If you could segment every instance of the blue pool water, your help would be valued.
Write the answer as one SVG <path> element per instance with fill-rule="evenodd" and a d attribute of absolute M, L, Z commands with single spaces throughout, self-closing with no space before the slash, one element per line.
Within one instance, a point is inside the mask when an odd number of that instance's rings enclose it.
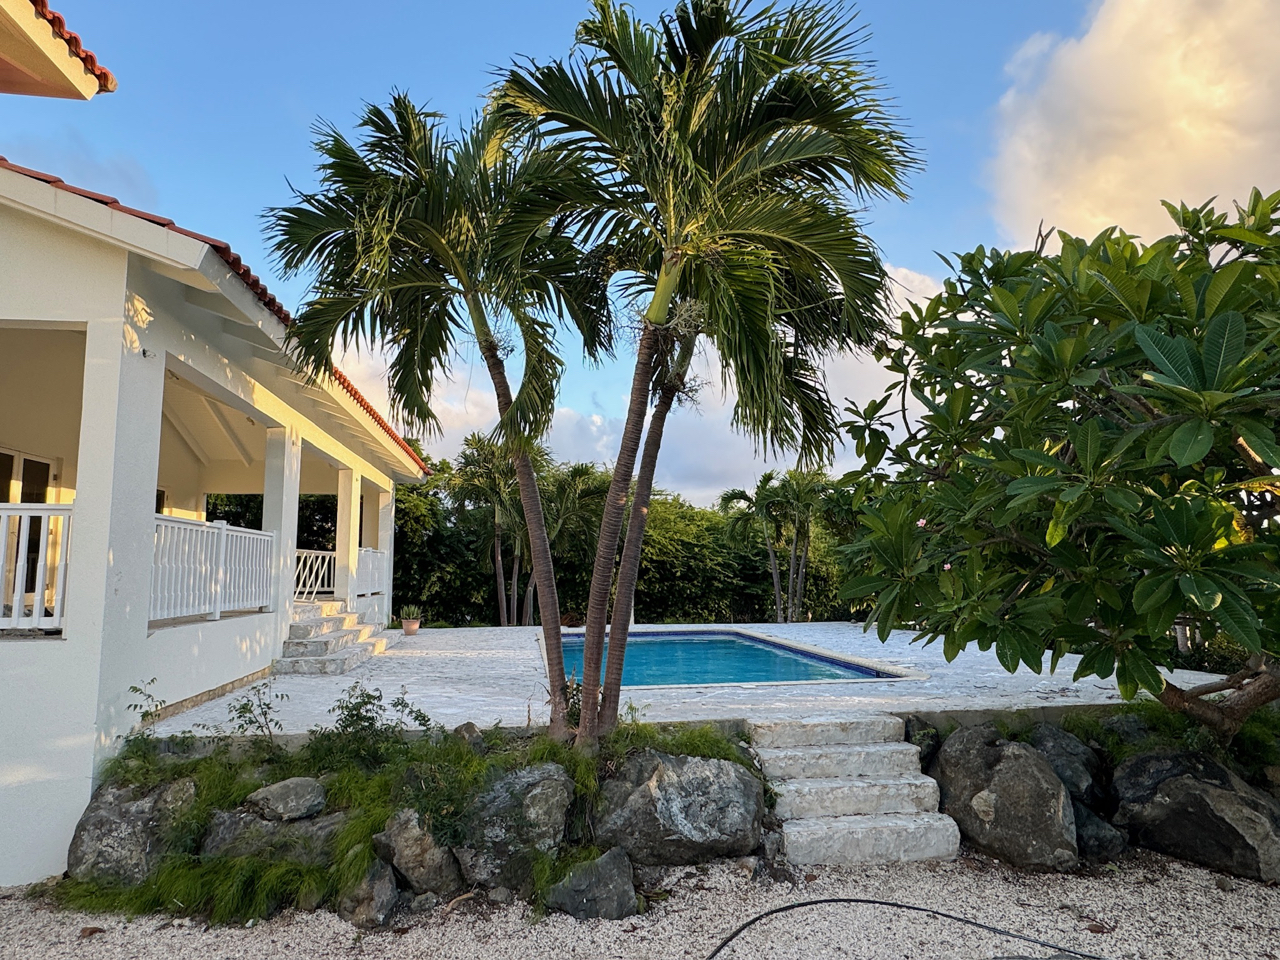
<path fill-rule="evenodd" d="M 757 638 L 731 631 L 646 632 L 631 634 L 628 639 L 623 677 L 623 686 L 694 685 L 884 678 L 890 675 L 872 669 L 854 666 L 797 651 Z M 583 639 L 581 634 L 564 634 L 563 644 L 566 673 L 581 678 L 583 674 Z"/>

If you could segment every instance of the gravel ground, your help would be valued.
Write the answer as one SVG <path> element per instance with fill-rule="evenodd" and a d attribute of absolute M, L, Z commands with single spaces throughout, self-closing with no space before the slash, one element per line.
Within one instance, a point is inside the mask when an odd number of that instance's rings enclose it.
<path fill-rule="evenodd" d="M 1036 875 L 1014 870 L 970 853 L 952 863 L 899 864 L 851 869 L 823 869 L 801 887 L 749 880 L 735 863 L 669 870 L 664 883 L 671 895 L 643 916 L 620 922 L 577 922 L 559 915 L 536 920 L 525 905 L 499 906 L 473 899 L 444 912 L 398 918 L 392 930 L 361 934 L 329 913 L 284 915 L 251 928 L 206 928 L 201 922 L 145 917 L 136 920 L 60 912 L 24 898 L 22 889 L 0 890 L 0 959 L 13 960 L 56 958 L 227 960 L 234 958 L 369 958 L 373 960 L 657 960 L 661 958 L 705 958 L 730 930 L 762 911 L 798 900 L 841 896 L 892 900 L 939 909 L 1111 960 L 1145 958 L 1213 960 L 1277 960 L 1280 956 L 1280 888 L 1225 878 L 1203 869 L 1144 853 L 1090 875 Z M 762 921 L 719 955 L 724 960 L 827 960 L 982 960 L 1068 957 L 1057 951 L 992 935 L 951 921 L 880 907 L 841 905 L 805 909 Z"/>

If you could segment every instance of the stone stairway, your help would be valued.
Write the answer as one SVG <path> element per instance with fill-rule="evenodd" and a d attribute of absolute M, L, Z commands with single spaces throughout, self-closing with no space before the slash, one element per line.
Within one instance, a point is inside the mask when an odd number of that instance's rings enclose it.
<path fill-rule="evenodd" d="M 361 623 L 359 614 L 347 611 L 345 601 L 320 601 L 295 604 L 289 635 L 284 644 L 282 657 L 274 662 L 275 674 L 332 675 L 344 674 L 370 657 L 385 650 L 389 639 L 375 624 Z"/>
<path fill-rule="evenodd" d="M 875 714 L 839 720 L 765 722 L 752 724 L 752 740 L 764 772 L 777 793 L 776 815 L 782 820 L 787 859 L 795 865 L 829 865 L 955 858 L 959 845 L 959 829 L 952 819 L 938 812 L 938 784 L 920 772 L 918 747 L 903 741 L 904 721 L 891 715 Z"/>

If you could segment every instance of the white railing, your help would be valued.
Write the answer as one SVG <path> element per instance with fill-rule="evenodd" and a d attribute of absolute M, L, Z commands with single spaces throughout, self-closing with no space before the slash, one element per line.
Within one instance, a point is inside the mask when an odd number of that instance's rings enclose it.
<path fill-rule="evenodd" d="M 359 548 L 356 575 L 356 595 L 360 597 L 387 593 L 388 552 L 369 548 Z"/>
<path fill-rule="evenodd" d="M 211 523 L 157 515 L 150 620 L 161 620 L 202 615 L 212 620 L 219 619 L 224 612 L 270 608 L 274 533 L 229 526 L 223 521 Z"/>
<path fill-rule="evenodd" d="M 336 572 L 336 553 L 332 551 L 321 551 L 300 549 L 296 551 L 295 582 L 295 599 L 302 602 L 313 602 L 318 594 L 332 594 L 335 586 Z"/>
<path fill-rule="evenodd" d="M 0 628 L 61 629 L 63 622 L 71 511 L 72 505 L 0 504 Z"/>

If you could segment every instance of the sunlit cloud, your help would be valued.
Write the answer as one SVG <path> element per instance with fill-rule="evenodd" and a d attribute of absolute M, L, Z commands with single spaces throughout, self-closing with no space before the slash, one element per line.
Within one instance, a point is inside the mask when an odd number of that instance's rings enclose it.
<path fill-rule="evenodd" d="M 1271 0 L 1105 0 L 1095 5 L 1081 37 L 1032 36 L 1006 66 L 1010 85 L 999 107 L 998 150 L 991 170 L 996 215 L 1008 243 L 1030 244 L 1040 222 L 1088 237 L 1115 223 L 1151 241 L 1172 231 L 1160 199 L 1196 204 L 1217 195 L 1220 209 L 1257 186 L 1266 191 L 1280 189 L 1280 60 L 1274 53 L 1274 38 L 1280 30 L 1280 5 Z"/>

